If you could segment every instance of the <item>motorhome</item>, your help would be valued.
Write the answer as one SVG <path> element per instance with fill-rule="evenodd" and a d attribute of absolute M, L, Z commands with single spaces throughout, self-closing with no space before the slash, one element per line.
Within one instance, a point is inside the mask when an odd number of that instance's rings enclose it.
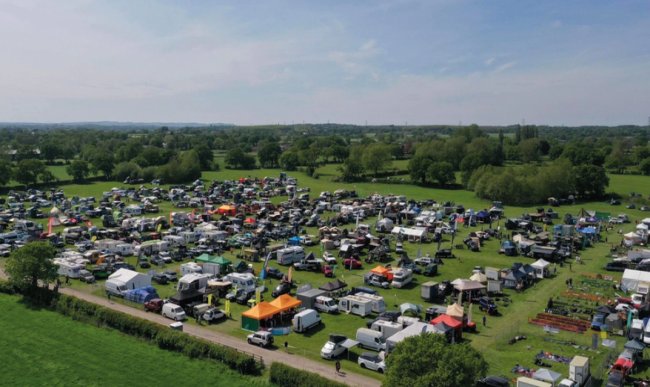
<path fill-rule="evenodd" d="M 395 288 L 402 288 L 409 284 L 413 279 L 413 274 L 412 270 L 408 269 L 399 269 L 393 272 L 393 280 L 390 285 Z"/>
<path fill-rule="evenodd" d="M 184 263 L 180 265 L 181 275 L 184 275 L 194 273 L 202 273 L 202 268 L 201 266 L 194 262 L 187 262 L 189 263 Z"/>
<path fill-rule="evenodd" d="M 168 235 L 163 237 L 163 241 L 164 241 L 168 242 L 171 247 L 173 247 L 186 246 L 187 242 L 186 240 L 183 236 L 177 235 Z"/>
<path fill-rule="evenodd" d="M 242 289 L 247 292 L 252 292 L 256 290 L 256 281 L 254 276 L 250 273 L 230 273 L 224 277 L 224 280 L 231 282 L 233 287 L 235 287 L 238 289 Z"/>
<path fill-rule="evenodd" d="M 277 250 L 275 253 L 276 255 L 278 264 L 283 265 L 291 265 L 295 263 L 299 262 L 305 258 L 305 253 L 303 248 L 299 246 L 290 246 L 285 248 Z"/>
<path fill-rule="evenodd" d="M 57 274 L 61 276 L 66 276 L 66 277 L 75 279 L 80 277 L 80 270 L 84 269 L 84 266 L 80 264 L 62 261 L 58 261 L 54 263 L 58 266 Z"/>
<path fill-rule="evenodd" d="M 392 336 L 396 333 L 401 331 L 405 327 L 400 323 L 383 320 L 376 320 L 371 324 L 371 329 L 376 331 L 381 332 L 383 340 L 388 338 Z"/>

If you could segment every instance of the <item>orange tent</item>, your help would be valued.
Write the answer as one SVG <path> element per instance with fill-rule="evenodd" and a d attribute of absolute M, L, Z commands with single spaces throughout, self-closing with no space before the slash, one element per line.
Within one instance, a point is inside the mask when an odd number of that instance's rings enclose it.
<path fill-rule="evenodd" d="M 236 215 L 236 207 L 231 205 L 222 205 L 217 209 L 217 213 L 223 215 L 227 215 L 232 216 Z"/>
<path fill-rule="evenodd" d="M 287 294 L 283 294 L 270 302 L 270 306 L 271 305 L 279 309 L 279 311 L 283 312 L 290 309 L 295 308 L 301 305 L 301 301 Z"/>
<path fill-rule="evenodd" d="M 242 318 L 241 320 L 242 328 L 247 330 L 254 331 L 260 329 L 260 321 L 270 318 L 279 313 L 281 313 L 279 309 L 267 302 L 262 301 L 254 307 L 242 313 Z"/>
<path fill-rule="evenodd" d="M 393 279 L 393 274 L 390 270 L 383 266 L 379 265 L 377 266 L 371 270 L 371 274 L 372 273 L 385 277 L 388 281 L 392 281 Z"/>
<path fill-rule="evenodd" d="M 256 222 L 257 221 L 253 218 L 249 218 L 251 217 L 244 219 L 244 223 L 251 224 L 255 224 Z"/>

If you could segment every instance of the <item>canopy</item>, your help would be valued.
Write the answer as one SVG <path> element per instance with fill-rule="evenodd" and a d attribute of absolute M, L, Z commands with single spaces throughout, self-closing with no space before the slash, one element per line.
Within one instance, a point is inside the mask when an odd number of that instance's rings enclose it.
<path fill-rule="evenodd" d="M 270 302 L 270 305 L 274 306 L 281 312 L 283 312 L 297 307 L 301 305 L 301 301 L 287 294 L 283 294 Z"/>
<path fill-rule="evenodd" d="M 539 268 L 543 269 L 550 265 L 551 264 L 547 261 L 543 259 L 540 259 L 531 264 L 532 267 Z"/>
<path fill-rule="evenodd" d="M 250 224 L 255 224 L 256 222 L 257 221 L 253 218 L 249 217 L 244 220 L 245 223 Z"/>
<path fill-rule="evenodd" d="M 624 346 L 625 349 L 628 349 L 634 352 L 641 352 L 645 349 L 645 345 L 641 342 L 636 339 L 632 339 L 634 340 L 629 340 Z"/>
<path fill-rule="evenodd" d="M 620 370 L 626 372 L 632 369 L 635 363 L 631 360 L 623 358 L 618 358 L 612 367 L 612 369 Z"/>
<path fill-rule="evenodd" d="M 369 272 L 385 277 L 388 281 L 392 281 L 393 277 L 393 273 L 388 269 L 382 265 L 378 265 Z"/>
<path fill-rule="evenodd" d="M 268 302 L 263 301 L 258 304 L 249 310 L 242 313 L 242 316 L 245 317 L 251 318 L 256 320 L 260 320 L 271 317 L 274 315 L 279 313 L 281 311 L 277 307 Z"/>
<path fill-rule="evenodd" d="M 347 286 L 348 285 L 344 282 L 338 279 L 337 279 L 333 281 L 325 284 L 324 285 L 319 287 L 319 289 L 327 292 L 331 292 L 339 290 Z"/>
<path fill-rule="evenodd" d="M 478 272 L 476 273 L 474 273 L 470 278 L 471 281 L 473 281 L 481 283 L 487 283 L 487 277 L 485 274 Z"/>
<path fill-rule="evenodd" d="M 561 378 L 562 376 L 561 374 L 544 368 L 540 368 L 533 374 L 533 378 L 539 380 L 549 382 L 553 384 Z"/>
<path fill-rule="evenodd" d="M 486 285 L 484 285 L 479 282 L 471 280 L 459 279 L 452 281 L 452 285 L 453 284 L 455 289 L 459 291 L 467 291 L 484 289 Z"/>
<path fill-rule="evenodd" d="M 448 314 L 442 314 L 437 317 L 433 319 L 432 319 L 430 323 L 434 325 L 441 323 L 455 330 L 462 329 L 462 323 Z M 448 308 L 448 312 L 449 314 L 449 310 Z"/>
<path fill-rule="evenodd" d="M 455 318 L 462 319 L 464 315 L 464 311 L 463 307 L 457 304 L 452 304 L 447 307 L 447 310 L 446 315 L 450 316 Z"/>

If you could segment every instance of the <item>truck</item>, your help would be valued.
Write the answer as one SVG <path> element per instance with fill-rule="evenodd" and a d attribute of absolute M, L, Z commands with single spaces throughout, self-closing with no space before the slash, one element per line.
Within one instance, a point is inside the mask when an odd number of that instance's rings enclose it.
<path fill-rule="evenodd" d="M 346 313 L 350 314 L 355 314 L 364 317 L 372 313 L 372 301 L 366 298 L 360 297 L 356 295 L 349 295 L 344 297 L 339 300 L 339 310 Z"/>
<path fill-rule="evenodd" d="M 329 297 L 323 296 L 318 296 L 314 301 L 313 307 L 317 310 L 322 312 L 331 313 L 338 313 L 339 310 L 335 300 Z"/>
<path fill-rule="evenodd" d="M 409 269 L 405 269 L 401 268 L 393 272 L 393 280 L 390 285 L 395 288 L 402 288 L 409 284 L 413 279 L 413 272 Z"/>
<path fill-rule="evenodd" d="M 371 308 L 372 312 L 378 314 L 384 312 L 386 309 L 386 307 L 383 296 L 361 292 L 356 294 L 356 296 L 361 297 L 367 299 L 371 301 Z"/>
<path fill-rule="evenodd" d="M 306 309 L 296 314 L 292 320 L 292 326 L 294 331 L 300 333 L 306 332 L 312 328 L 321 324 L 321 320 L 320 316 L 316 310 L 312 309 Z"/>
<path fill-rule="evenodd" d="M 321 296 L 325 297 L 326 291 L 318 289 L 309 289 L 297 293 L 296 297 L 302 302 L 302 306 L 306 308 L 310 308 L 314 309 L 316 308 L 315 304 L 316 298 Z"/>
<path fill-rule="evenodd" d="M 293 265 L 296 270 L 315 271 L 320 271 L 321 267 L 324 262 L 322 259 L 318 259 L 314 258 L 315 259 L 304 259 L 300 261 L 293 264 Z"/>

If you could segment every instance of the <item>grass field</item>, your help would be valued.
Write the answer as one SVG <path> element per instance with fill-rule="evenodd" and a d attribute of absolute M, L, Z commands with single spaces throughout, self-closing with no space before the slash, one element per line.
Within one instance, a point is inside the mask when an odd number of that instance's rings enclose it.
<path fill-rule="evenodd" d="M 578 335 L 563 333 L 555 335 L 545 334 L 540 327 L 528 324 L 527 320 L 543 310 L 549 297 L 555 297 L 565 290 L 565 280 L 570 277 L 576 281 L 580 279 L 580 273 L 599 273 L 607 260 L 610 245 L 601 243 L 580 253 L 585 265 L 558 268 L 557 278 L 541 280 L 536 286 L 521 293 L 506 291 L 512 302 L 499 304 L 503 316 L 488 318 L 487 327 L 480 327 L 478 334 L 465 334 L 465 339 L 484 354 L 490 366 L 490 373 L 516 377 L 509 371 L 516 363 L 533 368 L 534 355 L 542 350 L 569 357 L 578 353 L 590 356 L 595 374 L 603 371 L 599 368 L 608 354 L 601 348 L 594 351 L 581 349 L 591 344 L 591 334 Z M 318 170 L 320 176 L 317 180 L 299 172 L 288 173 L 298 178 L 299 186 L 310 186 L 312 199 L 322 191 L 333 191 L 340 188 L 356 191 L 361 197 L 374 193 L 406 195 L 410 199 L 434 199 L 440 202 L 449 201 L 462 204 L 467 208 L 481 209 L 490 207 L 490 203 L 476 197 L 471 191 L 434 189 L 405 184 L 338 183 L 332 181 L 336 165 L 327 165 Z M 493 240 L 487 242 L 478 254 L 461 249 L 454 252 L 460 259 L 447 260 L 439 269 L 439 275 L 432 278 L 416 275 L 416 284 L 406 289 L 378 290 L 385 298 L 388 309 L 395 309 L 398 304 L 411 302 L 425 306 L 420 297 L 418 284 L 430 280 L 436 281 L 469 277 L 474 266 L 508 268 L 514 262 L 532 263 L 532 259 L 523 257 L 514 258 L 498 255 L 499 241 Z M 365 325 L 365 319 L 351 315 L 323 315 L 324 324 L 320 329 L 307 335 L 291 334 L 275 341 L 282 343 L 286 340 L 292 352 L 320 361 L 319 352 L 329 333 L 341 333 L 353 338 L 357 328 Z M 620 227 L 625 233 L 634 228 L 634 220 L 645 218 L 647 214 L 638 210 L 630 210 L 603 202 L 590 202 L 556 208 L 562 217 L 565 213 L 577 214 L 581 209 L 604 211 L 616 215 L 623 212 L 631 216 L 633 223 Z M 650 177 L 629 175 L 612 175 L 608 191 L 626 195 L 631 192 L 650 193 Z M 223 169 L 217 172 L 204 172 L 203 180 L 229 180 L 245 177 L 279 176 L 278 169 L 261 169 L 245 171 Z M 122 187 L 122 183 L 109 181 L 82 185 L 67 185 L 62 187 L 68 196 L 98 196 L 114 187 Z M 243 338 L 247 333 L 240 329 L 239 314 L 247 308 L 233 304 L 233 319 L 213 326 L 211 329 Z M 363 284 L 362 275 L 372 267 L 364 263 L 364 269 L 350 272 L 340 267 L 335 268 L 335 274 L 351 286 Z M 295 272 L 295 279 L 301 284 L 309 283 L 317 287 L 329 281 L 320 273 Z M 359 369 L 355 360 L 361 350 L 354 349 L 349 361 L 343 360 L 343 367 L 378 378 L 378 373 Z M 415 244 L 406 243 L 405 247 L 411 257 L 416 256 L 418 251 L 432 253 L 437 249 L 435 244 Z M 71 286 L 99 295 L 104 295 L 102 283 L 89 286 L 74 281 Z M 506 206 L 506 215 L 512 218 L 535 209 L 530 208 Z M 160 296 L 167 297 L 174 293 L 173 285 L 157 286 Z M 621 240 L 616 228 L 607 235 L 609 242 L 616 244 Z M 515 335 L 526 335 L 529 339 L 511 345 L 507 341 Z M 567 366 L 553 362 L 553 370 L 567 374 Z M 462 229 L 455 245 L 473 229 Z M 172 209 L 171 204 L 161 203 L 164 216 Z M 227 253 L 225 257 L 235 260 L 236 251 Z M 320 248 L 313 247 L 308 249 L 319 256 Z M 480 321 L 481 313 L 475 308 L 475 320 Z M 272 289 L 278 281 L 269 282 L 265 284 Z M 443 242 L 443 247 L 449 247 L 452 241 Z M 176 265 L 168 265 L 167 269 L 178 269 Z M 266 292 L 265 299 L 270 300 L 270 292 Z M 367 219 L 367 223 L 373 224 L 375 219 Z M 313 234 L 317 231 L 312 227 L 308 232 Z M 575 345 L 562 343 L 573 340 Z M 259 263 L 254 266 L 259 273 Z M 621 348 L 622 339 L 617 339 Z M 615 280 L 621 275 L 614 275 Z"/>
<path fill-rule="evenodd" d="M 50 311 L 30 308 L 21 302 L 19 297 L 0 294 L 0 308 L 3 312 L 0 327 L 3 349 L 0 353 L 0 362 L 3 370 L 2 385 L 13 386 L 60 385 L 96 386 L 209 385 L 247 386 L 269 386 L 264 377 L 254 378 L 240 375 L 219 363 L 190 359 L 183 355 L 162 350 L 155 346 L 112 330 L 104 329 L 78 322 Z"/>

